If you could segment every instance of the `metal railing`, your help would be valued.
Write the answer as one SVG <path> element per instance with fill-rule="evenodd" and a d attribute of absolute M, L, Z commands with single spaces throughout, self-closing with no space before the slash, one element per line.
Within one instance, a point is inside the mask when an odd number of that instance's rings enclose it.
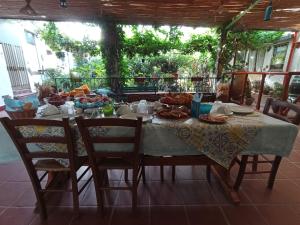
<path fill-rule="evenodd" d="M 164 78 L 148 77 L 134 77 L 130 78 L 117 78 L 120 88 L 121 93 L 146 92 L 178 92 L 193 92 L 197 91 L 206 92 L 215 92 L 216 81 L 216 77 L 203 78 L 205 77 L 190 77 L 178 78 L 168 77 Z M 77 88 L 86 83 L 92 91 L 99 88 L 109 88 L 111 85 L 111 78 L 55 78 L 55 86 L 59 89 L 67 91 Z"/>

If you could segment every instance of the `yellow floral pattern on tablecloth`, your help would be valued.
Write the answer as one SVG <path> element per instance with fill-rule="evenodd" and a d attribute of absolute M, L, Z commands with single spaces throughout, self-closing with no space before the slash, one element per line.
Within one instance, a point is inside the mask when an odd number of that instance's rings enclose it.
<path fill-rule="evenodd" d="M 238 117 L 231 117 L 227 123 L 220 125 L 204 123 L 194 119 L 192 123 L 183 123 L 182 121 L 176 122 L 171 122 L 166 124 L 169 128 L 171 132 L 175 132 L 176 135 L 186 143 L 194 147 L 199 151 L 218 163 L 228 169 L 232 161 L 239 153 L 246 149 L 249 144 L 254 139 L 261 128 L 262 128 L 263 122 L 258 119 L 260 118 L 249 120 L 241 119 Z"/>
<path fill-rule="evenodd" d="M 161 128 L 166 128 L 168 132 L 172 133 L 185 143 L 191 146 L 201 153 L 207 156 L 226 168 L 228 168 L 235 157 L 248 147 L 249 143 L 251 143 L 263 126 L 264 124 L 263 118 L 258 116 L 234 116 L 229 119 L 227 123 L 221 125 L 209 124 L 201 122 L 195 119 L 190 119 L 186 121 L 172 121 L 168 120 L 153 126 L 153 124 L 143 125 L 154 129 L 153 132 L 157 132 L 161 130 Z M 22 126 L 18 128 L 24 137 L 45 136 L 64 136 L 64 132 L 63 128 L 57 127 L 29 126 Z M 78 156 L 85 156 L 87 153 L 77 126 L 73 124 L 71 124 L 74 139 L 75 147 Z M 49 152 L 67 152 L 67 147 L 63 144 L 50 144 L 36 143 L 42 149 Z M 105 136 L 110 132 L 115 133 L 109 127 L 94 127 L 88 130 L 92 136 Z M 59 160 L 64 165 L 69 165 L 65 160 Z M 143 151 L 147 151 L 147 145 Z"/>

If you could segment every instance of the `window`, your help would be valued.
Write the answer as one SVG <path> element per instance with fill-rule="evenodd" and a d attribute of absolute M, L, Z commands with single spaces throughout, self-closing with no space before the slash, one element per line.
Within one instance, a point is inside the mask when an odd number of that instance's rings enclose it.
<path fill-rule="evenodd" d="M 273 56 L 271 61 L 271 65 L 270 69 L 274 71 L 282 71 L 283 69 L 286 56 L 288 47 L 288 44 L 281 44 L 283 45 L 278 45 L 274 47 L 274 49 Z"/>
<path fill-rule="evenodd" d="M 25 37 L 28 44 L 35 45 L 35 34 L 31 32 L 25 30 Z"/>

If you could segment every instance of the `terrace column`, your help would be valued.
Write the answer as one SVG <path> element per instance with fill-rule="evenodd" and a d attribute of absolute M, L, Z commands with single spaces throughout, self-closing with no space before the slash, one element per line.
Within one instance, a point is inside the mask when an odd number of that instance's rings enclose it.
<path fill-rule="evenodd" d="M 109 80 L 109 84 L 112 90 L 113 91 L 118 94 L 121 90 L 120 73 L 120 59 L 121 55 L 120 50 L 120 41 L 116 23 L 112 21 L 111 21 L 106 20 L 101 22 L 102 38 L 102 50 L 103 56 L 105 60 L 105 64 L 107 77 Z"/>
<path fill-rule="evenodd" d="M 227 40 L 227 35 L 228 31 L 222 28 L 221 33 L 219 45 L 217 56 L 216 65 L 216 74 L 217 80 L 220 80 L 222 77 L 224 62 L 224 46 Z"/>

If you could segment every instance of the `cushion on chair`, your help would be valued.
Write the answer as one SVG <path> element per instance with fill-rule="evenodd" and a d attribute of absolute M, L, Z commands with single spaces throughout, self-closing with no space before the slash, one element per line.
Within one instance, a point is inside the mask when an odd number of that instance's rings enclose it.
<path fill-rule="evenodd" d="M 57 161 L 53 159 L 44 159 L 42 160 L 38 160 L 34 165 L 36 170 L 41 171 L 52 171 L 56 172 L 61 171 L 70 171 L 70 168 L 64 166 Z"/>

